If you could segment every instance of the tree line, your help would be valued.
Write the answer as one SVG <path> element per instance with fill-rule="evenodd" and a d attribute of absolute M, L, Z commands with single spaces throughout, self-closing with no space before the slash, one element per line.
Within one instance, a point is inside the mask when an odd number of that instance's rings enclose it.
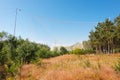
<path fill-rule="evenodd" d="M 120 15 L 116 17 L 113 21 L 109 19 L 107 19 L 103 22 L 99 22 L 95 28 L 95 30 L 92 30 L 90 33 L 89 37 L 89 41 L 86 42 L 87 45 L 88 43 L 90 47 L 88 48 L 91 48 L 97 52 L 95 53 L 115 53 L 120 52 Z"/>
<path fill-rule="evenodd" d="M 78 54 L 76 55 L 83 54 L 100 53 L 111 53 L 120 52 L 120 15 L 114 19 L 114 21 L 107 19 L 103 22 L 99 22 L 95 28 L 95 29 L 90 32 L 89 39 L 88 41 L 84 41 L 83 43 L 84 49 L 81 49 L 77 48 L 73 50 L 69 51 L 64 47 L 60 47 L 59 50 L 57 47 L 55 48 L 51 51 L 50 47 L 47 45 L 42 44 L 34 42 L 32 42 L 27 39 L 23 39 L 20 37 L 16 37 L 12 35 L 7 33 L 8 32 L 0 32 L 0 80 L 5 80 L 9 78 L 10 77 L 14 77 L 17 75 L 15 74 L 20 74 L 20 70 L 23 65 L 26 64 L 33 63 L 37 61 L 42 58 L 48 58 L 57 56 L 67 54 Z"/>
<path fill-rule="evenodd" d="M 17 75 L 15 74 L 20 74 L 20 70 L 22 66 L 22 65 L 37 62 L 35 61 L 39 61 L 40 58 L 48 58 L 57 56 L 62 55 L 68 53 L 66 48 L 62 47 L 59 49 L 61 50 L 55 49 L 52 51 L 51 51 L 49 46 L 47 45 L 42 44 L 29 41 L 28 39 L 23 39 L 20 37 L 18 37 L 18 38 L 12 35 L 7 33 L 8 32 L 0 32 L 0 80 L 6 80 L 11 77 L 15 77 Z"/>
<path fill-rule="evenodd" d="M 22 66 L 24 64 L 28 64 L 38 60 L 38 59 L 42 58 L 46 58 L 50 57 L 51 54 L 50 49 L 47 45 L 37 43 L 29 41 L 28 39 L 25 40 L 20 37 L 18 38 L 14 36 L 12 36 L 12 35 L 5 32 L 0 32 L 0 80 L 6 80 L 7 78 L 12 76 L 13 77 L 18 73 L 21 71 L 19 70 Z"/>
<path fill-rule="evenodd" d="M 0 80 L 7 80 L 9 78 L 13 77 L 13 79 L 16 75 L 20 75 L 22 66 L 25 64 L 27 64 L 34 63 L 38 61 L 42 58 L 49 58 L 62 55 L 67 54 L 84 54 L 89 52 L 90 53 L 94 52 L 90 50 L 77 49 L 70 51 L 69 51 L 64 47 L 63 46 L 59 48 L 57 47 L 55 47 L 52 51 L 48 45 L 40 44 L 41 43 L 32 42 L 27 39 L 23 39 L 20 37 L 16 37 L 12 35 L 7 33 L 8 32 L 0 32 Z"/>

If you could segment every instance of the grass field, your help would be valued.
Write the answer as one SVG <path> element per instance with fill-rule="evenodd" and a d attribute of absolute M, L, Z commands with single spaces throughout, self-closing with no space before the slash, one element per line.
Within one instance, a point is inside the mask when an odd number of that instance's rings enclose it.
<path fill-rule="evenodd" d="M 65 55 L 52 58 L 48 59 L 44 59 L 41 61 L 35 64 L 24 65 L 22 68 L 22 74 L 21 72 L 22 80 L 120 80 L 120 73 L 117 73 L 113 68 L 117 61 L 117 60 L 120 56 L 120 54 L 101 54 L 99 55 L 79 55 L 81 56 L 75 55 Z"/>

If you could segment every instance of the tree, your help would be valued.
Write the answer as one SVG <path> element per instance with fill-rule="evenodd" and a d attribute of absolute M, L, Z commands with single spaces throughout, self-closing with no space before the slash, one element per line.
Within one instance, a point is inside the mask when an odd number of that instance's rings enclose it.
<path fill-rule="evenodd" d="M 47 58 L 51 57 L 51 53 L 50 48 L 46 45 L 40 44 L 33 42 L 32 42 L 27 39 L 25 40 L 20 37 L 18 38 L 9 34 L 5 32 L 0 32 L 0 80 L 4 80 L 8 78 L 9 77 L 13 77 L 20 71 L 21 71 L 22 64 L 23 65 L 27 63 L 31 63 L 31 62 L 39 60 L 39 58 Z M 2 71 L 1 69 L 2 67 Z"/>
<path fill-rule="evenodd" d="M 115 29 L 115 36 L 114 40 L 115 48 L 115 52 L 120 52 L 120 15 L 114 19 Z"/>
<path fill-rule="evenodd" d="M 116 44 L 115 46 L 115 40 L 117 39 L 116 35 L 118 32 L 116 34 L 116 30 L 115 23 L 114 24 L 111 20 L 107 19 L 103 22 L 99 22 L 95 28 L 95 31 L 91 31 L 89 37 L 92 48 L 96 50 L 97 53 L 105 52 L 109 53 L 113 52 L 116 47 L 115 48 Z"/>
<path fill-rule="evenodd" d="M 86 41 L 83 41 L 82 44 L 84 49 L 91 49 L 92 48 L 90 42 L 90 40 Z"/>
<path fill-rule="evenodd" d="M 68 52 L 66 48 L 62 46 L 61 48 L 60 46 L 60 54 L 63 55 L 63 54 L 67 54 Z"/>
<path fill-rule="evenodd" d="M 23 64 L 29 63 L 33 60 L 36 60 L 36 56 L 38 56 L 34 53 L 36 52 L 36 48 L 34 44 L 34 43 L 29 42 L 29 40 L 25 40 L 21 45 L 19 45 L 17 49 L 16 48 L 17 54 L 19 57 L 19 61 L 20 59 L 22 63 L 23 61 Z"/>
<path fill-rule="evenodd" d="M 39 57 L 40 58 L 50 58 L 51 56 L 50 48 L 46 45 L 38 45 L 38 51 L 36 51 L 36 53 Z"/>
<path fill-rule="evenodd" d="M 94 51 L 95 49 L 97 54 L 98 52 L 99 41 L 97 35 L 98 35 L 96 31 L 95 33 L 93 30 L 89 33 L 91 34 L 89 35 L 91 47 L 92 47 Z"/>
<path fill-rule="evenodd" d="M 59 56 L 60 55 L 60 51 L 59 51 L 58 47 L 54 47 L 52 51 L 52 57 Z"/>
<path fill-rule="evenodd" d="M 0 71 L 0 76 L 1 74 L 0 79 L 5 79 L 10 76 L 15 76 L 16 72 L 17 73 L 16 69 L 17 71 L 17 66 L 15 60 L 14 62 L 13 55 L 11 49 L 11 45 L 9 41 L 9 35 L 5 32 L 1 32 L 0 35 L 0 56 L 1 54 L 0 59 L 0 67 L 4 67 L 1 69 L 3 69 L 1 73 Z"/>

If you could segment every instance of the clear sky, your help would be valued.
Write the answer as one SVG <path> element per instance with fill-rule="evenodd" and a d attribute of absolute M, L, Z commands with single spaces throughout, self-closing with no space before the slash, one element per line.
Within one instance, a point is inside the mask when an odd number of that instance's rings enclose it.
<path fill-rule="evenodd" d="M 38 42 L 42 43 L 47 44 L 50 46 L 54 46 L 56 42 L 56 45 L 69 45 L 73 44 L 77 42 L 81 42 L 84 40 L 88 40 L 88 37 L 89 33 L 95 26 L 98 22 L 103 21 L 107 18 L 109 18 L 112 20 L 117 16 L 120 14 L 120 1 L 118 0 L 0 0 L 0 31 L 5 31 L 9 33 L 13 34 L 14 25 L 15 21 L 15 12 L 16 8 L 22 9 L 20 10 L 22 11 L 18 12 L 17 21 L 16 36 L 20 36 L 23 38 L 28 38 L 29 40 Z"/>

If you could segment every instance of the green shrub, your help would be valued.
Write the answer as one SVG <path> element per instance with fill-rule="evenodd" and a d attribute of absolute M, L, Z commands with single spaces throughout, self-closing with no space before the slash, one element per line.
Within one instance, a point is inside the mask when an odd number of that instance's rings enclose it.
<path fill-rule="evenodd" d="M 117 63 L 113 66 L 115 67 L 113 67 L 115 71 L 120 72 L 120 59 L 119 57 Z"/>
<path fill-rule="evenodd" d="M 115 53 L 119 53 L 120 51 L 120 49 L 118 48 L 116 48 L 112 51 Z"/>
<path fill-rule="evenodd" d="M 82 49 L 79 49 L 77 48 L 73 50 L 73 53 L 76 54 L 84 54 L 86 52 Z"/>
<path fill-rule="evenodd" d="M 43 62 L 42 63 L 42 59 L 38 59 L 40 60 L 35 63 L 39 66 L 41 66 Z"/>
<path fill-rule="evenodd" d="M 79 49 L 77 48 L 73 50 L 73 53 L 76 54 L 90 54 L 95 53 L 95 51 L 91 49 Z"/>
<path fill-rule="evenodd" d="M 60 54 L 63 55 L 68 53 L 67 49 L 64 47 L 60 47 Z"/>
<path fill-rule="evenodd" d="M 98 69 L 101 69 L 101 64 L 98 60 L 97 65 Z"/>
<path fill-rule="evenodd" d="M 83 67 L 87 68 L 85 67 L 90 67 L 91 64 L 89 60 L 88 59 L 84 61 L 85 66 Z"/>
<path fill-rule="evenodd" d="M 55 57 L 60 55 L 60 53 L 55 51 L 52 51 L 51 53 L 51 57 Z"/>
<path fill-rule="evenodd" d="M 85 50 L 87 54 L 91 54 L 95 53 L 95 50 L 91 49 L 87 49 Z"/>

